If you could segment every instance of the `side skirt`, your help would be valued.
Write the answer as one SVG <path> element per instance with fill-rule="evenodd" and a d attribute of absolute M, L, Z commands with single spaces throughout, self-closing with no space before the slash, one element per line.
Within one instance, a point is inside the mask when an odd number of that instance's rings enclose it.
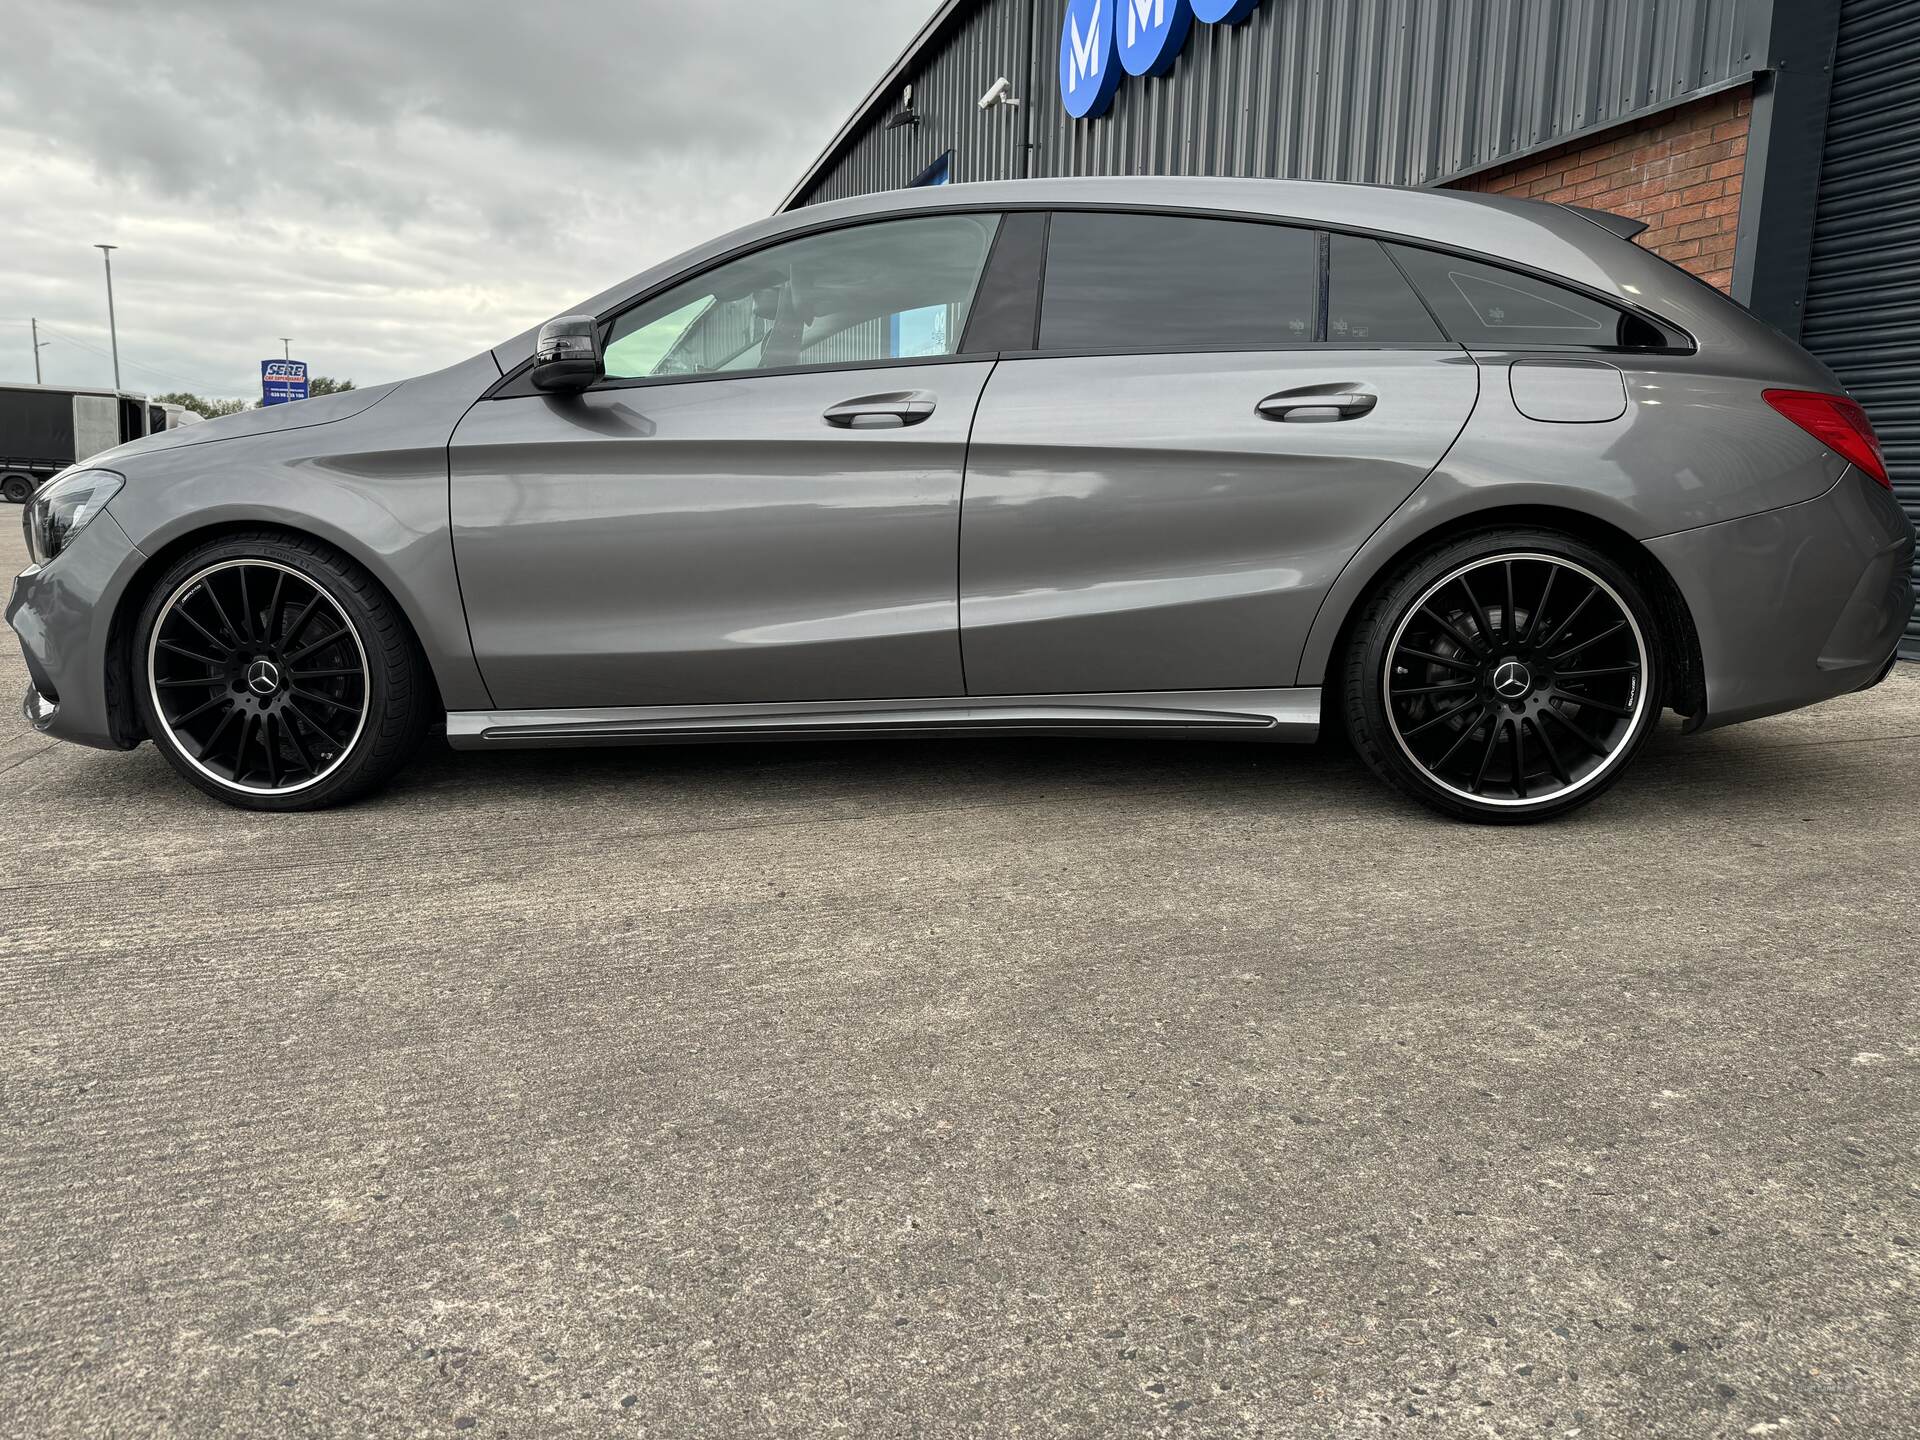
<path fill-rule="evenodd" d="M 993 734 L 1095 736 L 1140 735 L 1307 743 L 1318 736 L 1321 700 L 1319 687 L 1285 689 L 1122 693 L 885 700 L 452 712 L 447 718 L 447 740 L 457 749 L 490 749 L 882 736 Z"/>

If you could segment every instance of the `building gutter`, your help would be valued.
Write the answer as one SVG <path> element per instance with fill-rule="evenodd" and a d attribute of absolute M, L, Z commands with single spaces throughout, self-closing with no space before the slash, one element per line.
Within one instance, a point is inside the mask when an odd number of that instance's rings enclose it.
<path fill-rule="evenodd" d="M 1774 4 L 1768 19 L 1767 68 L 1756 78 L 1742 188 L 1732 280 L 1732 297 L 1796 342 L 1801 333 L 1838 35 L 1838 4 Z"/>

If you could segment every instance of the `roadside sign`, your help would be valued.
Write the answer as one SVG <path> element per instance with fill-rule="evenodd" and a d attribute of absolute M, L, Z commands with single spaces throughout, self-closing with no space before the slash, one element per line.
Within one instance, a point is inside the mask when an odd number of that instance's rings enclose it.
<path fill-rule="evenodd" d="M 308 399 L 308 375 L 306 362 L 263 360 L 261 364 L 262 392 L 262 405 L 270 405 Z"/>

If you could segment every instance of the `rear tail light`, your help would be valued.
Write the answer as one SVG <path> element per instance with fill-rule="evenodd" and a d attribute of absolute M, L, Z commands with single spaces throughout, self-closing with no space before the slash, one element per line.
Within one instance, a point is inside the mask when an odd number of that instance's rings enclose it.
<path fill-rule="evenodd" d="M 1762 397 L 1776 411 L 1883 485 L 1892 488 L 1881 445 L 1865 412 L 1859 404 L 1847 396 L 1799 390 L 1766 389 Z"/>

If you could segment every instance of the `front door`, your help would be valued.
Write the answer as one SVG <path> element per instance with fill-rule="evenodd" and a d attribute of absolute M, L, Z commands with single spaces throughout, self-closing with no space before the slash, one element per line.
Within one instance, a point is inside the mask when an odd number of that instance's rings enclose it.
<path fill-rule="evenodd" d="M 499 709 L 949 696 L 964 693 L 957 642 L 957 541 L 967 433 L 993 361 L 956 354 L 996 223 L 994 216 L 948 215 L 862 225 L 787 242 L 720 266 L 611 319 L 605 381 L 581 396 L 504 392 L 474 407 L 452 436 L 450 459 L 455 553 L 478 663 Z"/>

